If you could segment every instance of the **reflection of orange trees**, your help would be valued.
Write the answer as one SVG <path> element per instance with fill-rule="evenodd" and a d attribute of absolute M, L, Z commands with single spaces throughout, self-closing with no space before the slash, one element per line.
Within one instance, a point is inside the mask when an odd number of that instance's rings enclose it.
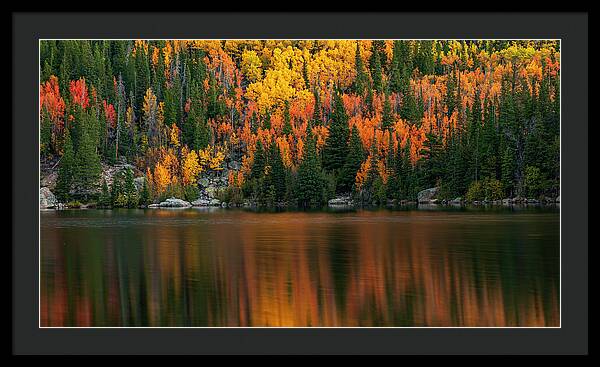
<path fill-rule="evenodd" d="M 73 274 L 73 263 L 64 260 L 66 251 L 82 251 L 65 246 L 60 238 L 55 239 L 56 246 L 42 249 L 41 322 L 44 326 L 79 325 L 140 325 L 145 322 L 150 326 L 478 326 L 559 326 L 558 286 L 533 258 L 531 264 L 533 272 L 543 271 L 532 279 L 515 268 L 517 259 L 505 257 L 503 245 L 488 241 L 483 249 L 465 249 L 461 247 L 465 230 L 453 220 L 437 220 L 436 214 L 411 213 L 400 217 L 392 226 L 379 220 L 380 213 L 360 212 L 356 221 L 343 222 L 332 228 L 328 214 L 277 213 L 272 215 L 266 214 L 258 222 L 255 214 L 241 212 L 233 214 L 211 213 L 206 215 L 192 211 L 154 211 L 147 219 L 167 223 L 171 220 L 190 220 L 183 227 L 166 225 L 152 227 L 137 238 L 139 253 L 116 252 L 109 232 L 96 266 Z M 99 284 L 96 279 L 101 268 L 106 277 Z M 83 258 L 84 253 L 72 252 L 70 258 Z"/>

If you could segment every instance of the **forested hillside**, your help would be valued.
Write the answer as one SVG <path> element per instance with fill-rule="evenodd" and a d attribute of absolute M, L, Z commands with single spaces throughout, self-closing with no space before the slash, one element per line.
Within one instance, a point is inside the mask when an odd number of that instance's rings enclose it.
<path fill-rule="evenodd" d="M 337 196 L 350 194 L 357 202 L 383 204 L 415 199 L 420 190 L 438 186 L 440 199 L 494 200 L 516 197 L 538 198 L 559 196 L 560 114 L 560 51 L 558 42 L 544 41 L 258 41 L 160 41 L 40 41 L 40 160 L 57 162 L 58 177 L 55 192 L 60 201 L 78 200 L 116 207 L 145 205 L 173 196 L 191 201 L 201 195 L 203 177 L 218 177 L 224 184 L 217 194 L 222 200 L 236 205 L 247 200 L 262 206 L 282 204 L 301 207 L 318 206 Z M 136 167 L 109 183 L 101 178 L 102 166 L 128 163 Z M 142 189 L 133 186 L 134 171 L 146 176 Z"/>

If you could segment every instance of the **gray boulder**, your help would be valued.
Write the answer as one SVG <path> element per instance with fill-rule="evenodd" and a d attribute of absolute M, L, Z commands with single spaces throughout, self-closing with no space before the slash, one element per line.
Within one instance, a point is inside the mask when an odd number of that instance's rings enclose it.
<path fill-rule="evenodd" d="M 158 204 L 152 204 L 147 207 L 151 208 L 155 208 L 157 207 L 164 208 L 188 208 L 192 206 L 190 203 L 184 200 L 172 197 Z"/>
<path fill-rule="evenodd" d="M 228 168 L 232 170 L 240 170 L 241 166 L 241 163 L 238 161 L 230 161 L 228 164 Z"/>
<path fill-rule="evenodd" d="M 43 172 L 41 174 L 40 186 L 45 187 L 46 187 L 51 190 L 55 188 L 58 175 L 56 170 L 48 173 L 47 174 Z"/>
<path fill-rule="evenodd" d="M 435 187 L 434 188 L 430 188 L 420 191 L 417 195 L 418 203 L 432 203 L 432 200 L 436 199 L 436 196 L 439 191 L 439 188 Z"/>
<path fill-rule="evenodd" d="M 141 176 L 134 179 L 134 184 L 137 190 L 138 191 L 142 191 L 145 180 L 145 177 L 143 176 Z"/>
<path fill-rule="evenodd" d="M 50 190 L 50 189 L 46 187 L 42 187 L 40 190 L 40 209 L 47 209 L 56 207 L 58 205 L 58 201 L 55 196 Z"/>
<path fill-rule="evenodd" d="M 197 199 L 191 203 L 193 207 L 205 206 L 209 206 L 210 204 L 210 200 L 202 198 L 199 198 Z"/>
<path fill-rule="evenodd" d="M 449 202 L 451 204 L 462 204 L 463 200 L 462 197 L 458 197 L 454 199 Z"/>
<path fill-rule="evenodd" d="M 351 206 L 353 203 L 350 197 L 346 196 L 344 197 L 337 197 L 329 200 L 328 202 L 328 206 L 332 207 L 339 206 Z"/>

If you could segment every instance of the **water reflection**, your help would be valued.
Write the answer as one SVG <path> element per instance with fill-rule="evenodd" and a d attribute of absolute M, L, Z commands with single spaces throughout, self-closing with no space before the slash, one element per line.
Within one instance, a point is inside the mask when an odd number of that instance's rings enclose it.
<path fill-rule="evenodd" d="M 241 211 L 155 210 L 124 210 L 120 211 L 67 211 L 42 213 L 41 272 L 41 326 L 559 326 L 559 212 L 487 213 L 475 212 L 371 211 L 340 213 L 255 213 Z"/>

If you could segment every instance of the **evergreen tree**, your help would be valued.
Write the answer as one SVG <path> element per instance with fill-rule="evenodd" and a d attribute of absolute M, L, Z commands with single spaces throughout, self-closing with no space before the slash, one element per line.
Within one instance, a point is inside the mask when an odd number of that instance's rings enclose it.
<path fill-rule="evenodd" d="M 259 139 L 256 145 L 256 149 L 254 153 L 254 158 L 250 176 L 251 179 L 257 179 L 263 176 L 264 172 L 265 164 L 265 155 L 262 143 Z"/>
<path fill-rule="evenodd" d="M 75 156 L 74 167 L 74 184 L 78 191 L 82 196 L 84 200 L 86 200 L 97 191 L 98 181 L 101 171 L 101 167 L 100 158 L 90 137 L 87 128 L 83 126 L 81 139 Z"/>
<path fill-rule="evenodd" d="M 315 104 L 312 121 L 312 126 L 317 126 L 322 124 L 321 109 L 321 103 L 319 95 L 319 94 L 316 89 L 314 93 Z"/>
<path fill-rule="evenodd" d="M 374 91 L 380 92 L 383 90 L 382 79 L 382 70 L 381 59 L 378 48 L 375 45 L 373 42 L 371 60 L 371 74 Z"/>
<path fill-rule="evenodd" d="M 271 172 L 272 182 L 274 186 L 275 192 L 275 199 L 278 203 L 285 199 L 286 189 L 286 176 L 285 167 L 281 155 L 279 148 L 275 142 L 272 142 L 270 150 L 270 158 Z"/>
<path fill-rule="evenodd" d="M 389 98 L 389 96 L 386 92 L 385 97 L 385 99 L 383 108 L 382 123 L 382 129 L 388 129 L 388 130 L 392 129 L 394 122 L 391 105 Z"/>
<path fill-rule="evenodd" d="M 58 173 L 56 188 L 56 195 L 59 201 L 66 202 L 70 197 L 70 193 L 73 182 L 74 174 L 74 164 L 75 160 L 72 142 L 70 133 L 67 128 L 65 131 L 65 139 L 63 149 L 63 155 L 61 158 Z"/>
<path fill-rule="evenodd" d="M 205 118 L 202 103 L 201 87 L 196 83 L 192 83 L 191 90 L 190 108 L 182 128 L 182 137 L 183 143 L 195 150 L 199 150 L 205 148 L 210 143 L 210 129 Z"/>
<path fill-rule="evenodd" d="M 306 150 L 303 155 L 302 160 L 298 169 L 298 205 L 303 208 L 316 207 L 321 205 L 323 196 L 322 195 L 323 184 L 321 166 L 316 153 L 316 145 L 314 137 L 311 134 L 307 137 Z"/>
<path fill-rule="evenodd" d="M 336 92 L 335 97 L 335 104 L 328 136 L 323 151 L 323 160 L 325 167 L 328 171 L 332 171 L 340 169 L 344 164 L 348 151 L 348 143 L 349 133 L 348 118 L 340 94 Z"/>
<path fill-rule="evenodd" d="M 110 193 L 111 205 L 114 207 L 121 208 L 127 206 L 127 201 L 126 197 L 124 193 L 122 172 L 117 172 L 113 177 L 113 181 L 110 189 Z"/>
<path fill-rule="evenodd" d="M 353 126 L 350 139 L 349 147 L 349 151 L 340 176 L 337 191 L 340 192 L 351 192 L 353 188 L 357 171 L 359 170 L 364 159 L 364 151 L 362 143 L 360 139 L 357 127 Z"/>
<path fill-rule="evenodd" d="M 102 187 L 100 196 L 98 200 L 98 206 L 102 208 L 106 208 L 110 207 L 111 203 L 111 198 L 109 190 L 107 184 L 106 179 L 103 179 L 102 183 Z"/>
<path fill-rule="evenodd" d="M 356 75 L 354 83 L 354 92 L 359 95 L 364 95 L 365 88 L 367 87 L 367 83 L 366 76 L 362 59 L 360 53 L 360 42 L 357 40 L 356 44 L 355 63 Z"/>
<path fill-rule="evenodd" d="M 143 206 L 148 206 L 151 202 L 150 194 L 146 179 L 144 179 L 143 184 L 142 191 L 141 191 L 139 204 Z"/>
<path fill-rule="evenodd" d="M 402 99 L 402 104 L 400 110 L 400 117 L 405 120 L 412 124 L 416 124 L 418 122 L 420 113 L 418 109 L 417 103 L 413 92 L 410 86 L 409 80 L 409 76 L 405 73 L 408 73 L 405 71 L 403 78 L 401 93 Z"/>
<path fill-rule="evenodd" d="M 262 128 L 266 130 L 270 130 L 271 128 L 271 117 L 270 112 L 271 111 L 267 110 L 263 121 L 263 126 Z"/>
<path fill-rule="evenodd" d="M 310 82 L 308 74 L 307 62 L 306 59 L 303 58 L 303 77 L 305 84 L 306 89 L 309 90 L 310 90 Z"/>
<path fill-rule="evenodd" d="M 52 151 L 52 123 L 49 116 L 47 111 L 43 108 L 42 113 L 40 131 L 40 143 L 41 155 L 45 156 L 49 155 Z"/>
<path fill-rule="evenodd" d="M 437 182 L 443 175 L 442 146 L 442 142 L 440 137 L 432 133 L 427 133 L 425 142 L 424 143 L 421 152 L 425 184 L 429 187 L 435 186 Z"/>
<path fill-rule="evenodd" d="M 128 167 L 125 172 L 124 191 L 126 198 L 127 202 L 126 206 L 129 208 L 134 208 L 138 206 L 139 200 L 139 196 L 136 188 L 134 182 L 133 171 Z"/>

